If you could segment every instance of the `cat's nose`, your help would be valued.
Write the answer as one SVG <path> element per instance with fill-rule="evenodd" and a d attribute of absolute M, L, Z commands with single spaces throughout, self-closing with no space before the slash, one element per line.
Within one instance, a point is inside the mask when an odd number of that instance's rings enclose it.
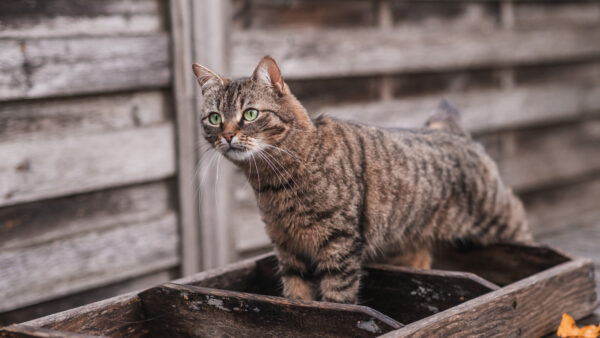
<path fill-rule="evenodd" d="M 229 143 L 231 143 L 232 138 L 235 136 L 234 132 L 224 132 L 222 135 L 226 140 Z"/>

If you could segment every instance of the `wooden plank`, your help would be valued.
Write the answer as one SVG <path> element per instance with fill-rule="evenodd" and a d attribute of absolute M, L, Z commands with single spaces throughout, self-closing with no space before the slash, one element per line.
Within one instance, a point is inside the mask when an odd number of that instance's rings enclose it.
<path fill-rule="evenodd" d="M 95 289 L 87 290 L 48 301 L 32 305 L 6 312 L 0 314 L 0 326 L 4 326 L 17 323 L 20 323 L 44 316 L 52 315 L 56 313 L 88 304 L 134 291 L 149 288 L 166 282 L 176 277 L 176 273 L 175 269 L 170 269 L 151 273 L 121 282 L 103 286 Z"/>
<path fill-rule="evenodd" d="M 471 248 L 464 250 L 453 248 L 439 248 L 435 254 L 433 261 L 433 267 L 437 269 L 467 272 L 476 274 L 497 285 L 504 286 L 515 282 L 570 260 L 568 256 L 550 247 L 518 244 L 498 244 L 483 248 Z"/>
<path fill-rule="evenodd" d="M 83 135 L 94 133 L 158 124 L 170 120 L 169 100 L 165 92 L 157 91 L 144 91 L 131 93 L 44 100 L 34 100 L 11 102 L 7 102 L 0 105 L 0 142 L 6 142 L 18 139 L 43 139 L 53 134 Z"/>
<path fill-rule="evenodd" d="M 462 123 L 470 132 L 481 133 L 493 130 L 530 126 L 600 114 L 600 84 L 581 84 L 565 83 L 559 84 L 518 87 L 508 90 L 478 90 L 459 93 L 448 93 L 368 103 L 339 105 L 320 108 L 311 114 L 316 116 L 322 114 L 387 127 L 394 126 L 416 128 L 421 127 L 443 97 L 459 109 L 462 115 Z"/>
<path fill-rule="evenodd" d="M 60 331 L 42 328 L 36 328 L 24 325 L 12 325 L 5 328 L 0 328 L 0 337 L 12 338 L 25 337 L 32 337 L 55 338 L 65 337 L 70 338 L 83 338 L 100 337 L 96 336 L 75 333 L 63 331 Z"/>
<path fill-rule="evenodd" d="M 592 313 L 597 305 L 593 275 L 593 263 L 588 260 L 575 260 L 560 265 L 515 283 L 406 326 L 383 336 L 387 338 L 396 337 L 429 337 L 436 336 L 453 337 L 476 336 L 496 337 L 519 336 L 530 337 L 541 336 L 556 329 L 563 312 L 568 312 L 578 319 Z"/>
<path fill-rule="evenodd" d="M 173 71 L 174 75 L 173 94 L 175 103 L 177 136 L 178 162 L 178 175 L 179 209 L 181 229 L 182 275 L 189 275 L 201 271 L 201 244 L 199 224 L 198 184 L 196 174 L 198 164 L 197 141 L 197 125 L 194 103 L 197 83 L 194 79 L 191 69 L 193 44 L 190 17 L 190 2 L 186 0 L 171 0 L 170 4 L 171 22 L 171 32 L 173 43 Z"/>
<path fill-rule="evenodd" d="M 118 188 L 96 192 L 5 207 L 0 209 L 0 250 L 5 250 L 29 246 L 72 236 L 78 234 L 102 229 L 119 225 L 149 221 L 168 212 L 173 211 L 176 201 L 173 197 L 174 192 L 173 181 L 162 181 L 154 183 Z"/>
<path fill-rule="evenodd" d="M 0 40 L 0 97 L 16 97 L 27 90 L 27 77 L 22 65 L 25 65 L 25 57 L 22 51 L 22 42 L 11 40 Z"/>
<path fill-rule="evenodd" d="M 413 72 L 436 71 L 457 68 L 471 68 L 493 66 L 504 66 L 596 57 L 600 54 L 600 27 L 580 29 L 569 28 L 522 31 L 505 30 L 491 31 L 471 31 L 449 34 L 443 31 L 422 33 L 404 32 L 400 29 L 385 29 L 327 30 L 312 29 L 296 30 L 259 30 L 237 31 L 232 33 L 230 46 L 232 55 L 231 72 L 233 76 L 249 76 L 258 60 L 265 54 L 270 54 L 277 60 L 285 79 L 316 78 Z"/>
<path fill-rule="evenodd" d="M 214 289 L 204 288 L 167 283 L 162 286 L 148 290 L 140 294 L 146 314 L 155 320 L 148 322 L 151 332 L 161 336 L 236 336 L 252 337 L 263 336 L 266 332 L 273 337 L 323 336 L 328 337 L 372 337 L 402 326 L 386 316 L 366 307 L 353 305 L 321 302 L 311 302 Z"/>
<path fill-rule="evenodd" d="M 593 260 L 596 267 L 595 274 L 597 294 L 600 295 L 600 251 L 597 246 L 600 240 L 600 218 L 596 218 L 592 224 L 575 226 L 569 228 L 565 228 L 563 232 L 540 234 L 538 237 L 540 241 L 551 244 L 558 248 L 560 248 L 577 257 L 584 257 Z"/>
<path fill-rule="evenodd" d="M 64 0 L 35 0 L 31 1 L 1 1 L 0 6 L 0 38 L 62 37 L 67 36 L 93 36 L 125 34 L 143 34 L 154 33 L 165 29 L 161 11 L 161 2 L 157 0 L 148 1 L 140 0 L 112 0 L 93 3 L 83 0 L 68 1 Z"/>
<path fill-rule="evenodd" d="M 596 1 L 574 1 L 562 2 L 558 1 L 553 3 L 539 2 L 516 1 L 514 6 L 515 8 L 515 23 L 517 27 L 526 27 L 571 26 L 594 26 L 600 24 L 600 4 Z"/>
<path fill-rule="evenodd" d="M 233 9 L 232 24 L 235 28 L 246 29 L 279 29 L 283 27 L 325 27 L 348 28 L 359 26 L 373 26 L 376 20 L 373 1 L 369 0 L 345 0 L 342 6 L 337 0 L 305 1 L 284 1 L 254 0 L 250 1 L 240 0 L 233 0 L 232 5 Z"/>
<path fill-rule="evenodd" d="M 154 271 L 174 267 L 179 263 L 178 250 L 177 219 L 175 214 L 168 213 L 154 220 L 85 233 L 30 247 L 2 250 L 0 254 L 0 295 L 3 300 L 0 306 L 0 311 L 5 311 L 79 291 L 96 287 Z"/>
<path fill-rule="evenodd" d="M 233 173 L 236 167 L 229 161 L 224 159 L 220 156 L 213 162 L 209 161 L 211 153 L 205 152 L 200 154 L 198 173 L 200 173 L 199 182 L 199 196 L 198 201 L 200 211 L 202 263 L 203 270 L 224 265 L 235 260 L 236 258 L 232 243 L 230 213 L 219 212 L 219 210 L 232 210 L 231 196 L 233 188 L 231 184 Z M 193 40 L 193 60 L 220 74 L 228 74 L 231 55 L 229 44 L 230 7 L 229 1 L 212 0 L 191 1 L 192 29 L 194 33 Z M 199 98 L 195 103 L 195 110 L 200 111 L 203 103 L 199 86 L 195 85 L 196 91 L 195 95 Z M 196 143 L 200 145 L 199 149 L 201 153 L 203 147 L 210 147 L 199 132 Z M 220 177 L 219 184 L 213 184 Z"/>
<path fill-rule="evenodd" d="M 22 61 L 17 67 L 10 67 L 8 74 L 0 77 L 0 100 L 43 97 L 61 95 L 69 95 L 107 91 L 125 90 L 137 88 L 164 87 L 170 83 L 169 38 L 165 34 L 131 37 L 108 37 L 22 40 L 17 44 L 10 42 L 0 50 L 0 60 L 19 54 Z"/>
<path fill-rule="evenodd" d="M 360 294 L 361 304 L 381 312 L 402 323 L 407 324 L 424 318 L 455 306 L 469 300 L 498 289 L 499 287 L 475 275 L 469 273 L 432 270 L 424 270 L 403 268 L 390 265 L 370 265 L 365 269 L 366 275 L 363 279 L 361 295 Z"/>
<path fill-rule="evenodd" d="M 30 326 L 46 328 L 55 330 L 77 332 L 88 334 L 112 336 L 117 337 L 129 336 L 133 337 L 142 336 L 149 333 L 143 328 L 144 317 L 140 300 L 134 291 L 133 293 L 126 294 L 101 301 L 27 322 L 22 324 Z"/>
<path fill-rule="evenodd" d="M 600 145 L 600 120 L 594 119 L 580 122 L 557 125 L 534 129 L 525 129 L 493 135 L 483 135 L 477 138 L 486 148 L 491 157 L 496 161 L 502 177 L 507 184 L 520 191 L 531 191 L 547 187 L 558 186 L 598 172 L 600 168 L 600 156 L 597 156 Z"/>
<path fill-rule="evenodd" d="M 571 231 L 571 230 L 595 225 L 600 218 L 600 208 L 598 208 L 598 201 L 600 201 L 600 177 L 595 176 L 553 188 L 539 191 L 534 191 L 520 196 L 524 203 L 527 212 L 529 224 L 536 238 L 540 238 Z"/>
<path fill-rule="evenodd" d="M 172 125 L 168 123 L 150 127 L 97 134 L 58 138 L 48 138 L 43 141 L 19 141 L 0 144 L 0 151 L 3 155 L 3 160 L 0 164 L 0 206 L 88 191 L 96 189 L 147 181 L 169 177 L 175 173 L 174 155 L 174 145 Z"/>

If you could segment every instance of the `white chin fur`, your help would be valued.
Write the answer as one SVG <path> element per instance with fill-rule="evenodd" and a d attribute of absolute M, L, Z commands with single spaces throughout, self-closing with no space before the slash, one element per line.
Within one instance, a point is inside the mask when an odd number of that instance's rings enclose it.
<path fill-rule="evenodd" d="M 250 159 L 252 151 L 235 151 L 231 150 L 233 151 L 228 151 L 224 153 L 225 157 L 235 161 L 244 161 Z"/>

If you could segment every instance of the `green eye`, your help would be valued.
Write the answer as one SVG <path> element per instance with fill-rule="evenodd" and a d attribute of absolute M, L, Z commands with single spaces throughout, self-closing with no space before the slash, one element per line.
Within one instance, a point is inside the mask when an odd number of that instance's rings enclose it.
<path fill-rule="evenodd" d="M 208 117 L 210 124 L 215 125 L 219 125 L 221 122 L 221 116 L 217 113 L 210 113 Z"/>
<path fill-rule="evenodd" d="M 245 110 L 243 114 L 244 119 L 248 121 L 251 121 L 256 119 L 258 115 L 258 110 L 250 108 L 250 109 Z"/>

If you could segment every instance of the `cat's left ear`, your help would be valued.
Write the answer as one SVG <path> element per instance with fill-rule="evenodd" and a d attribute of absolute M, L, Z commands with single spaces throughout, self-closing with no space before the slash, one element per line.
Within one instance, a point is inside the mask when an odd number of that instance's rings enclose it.
<path fill-rule="evenodd" d="M 281 75 L 281 72 L 277 64 L 273 58 L 267 55 L 261 59 L 252 76 L 252 79 L 268 87 L 272 88 L 279 94 L 285 94 L 285 85 Z"/>
<path fill-rule="evenodd" d="M 218 75 L 207 68 L 196 63 L 195 62 L 192 66 L 193 71 L 197 78 L 197 80 L 202 89 L 202 93 L 205 94 L 208 89 L 215 86 L 224 86 L 224 80 Z"/>

